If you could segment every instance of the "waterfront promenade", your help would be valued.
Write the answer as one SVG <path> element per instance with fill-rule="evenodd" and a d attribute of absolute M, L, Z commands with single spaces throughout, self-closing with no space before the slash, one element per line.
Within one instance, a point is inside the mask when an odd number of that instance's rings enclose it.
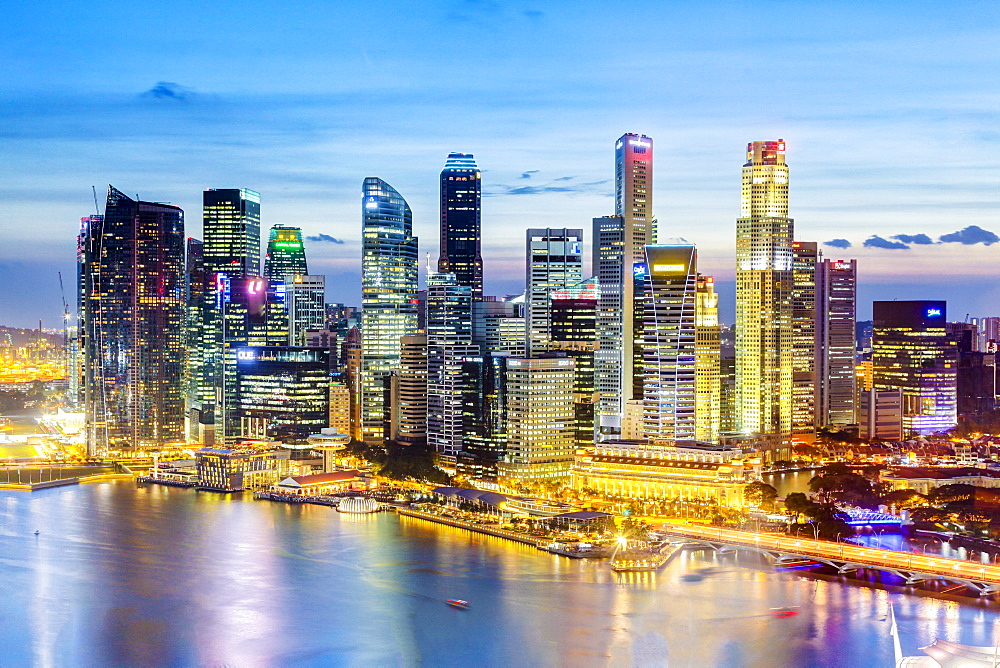
<path fill-rule="evenodd" d="M 665 527 L 665 532 L 672 538 L 680 538 L 718 548 L 737 547 L 758 551 L 779 559 L 783 557 L 806 557 L 837 568 L 842 573 L 864 568 L 889 572 L 903 578 L 907 584 L 915 584 L 928 580 L 939 579 L 966 585 L 975 589 L 984 596 L 1000 593 L 1000 567 L 945 558 L 866 547 L 840 542 L 835 543 L 783 535 L 763 534 L 690 524 Z"/>
<path fill-rule="evenodd" d="M 397 507 L 398 514 L 406 516 L 413 517 L 454 527 L 466 529 L 474 532 L 507 539 L 536 547 L 541 547 L 551 541 L 534 538 L 518 533 L 471 523 L 430 513 L 419 511 L 409 508 Z"/>

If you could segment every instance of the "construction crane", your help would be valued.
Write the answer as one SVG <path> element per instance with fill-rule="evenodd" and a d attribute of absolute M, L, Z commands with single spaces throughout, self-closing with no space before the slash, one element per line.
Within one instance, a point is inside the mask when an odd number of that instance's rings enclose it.
<path fill-rule="evenodd" d="M 63 314 L 63 348 L 67 373 L 67 379 L 69 379 L 69 374 L 71 361 L 70 358 L 71 353 L 69 344 L 70 340 L 69 334 L 70 312 L 67 300 L 65 295 L 64 284 L 61 272 L 59 270 L 58 275 L 60 288 L 60 292 L 64 309 Z"/>

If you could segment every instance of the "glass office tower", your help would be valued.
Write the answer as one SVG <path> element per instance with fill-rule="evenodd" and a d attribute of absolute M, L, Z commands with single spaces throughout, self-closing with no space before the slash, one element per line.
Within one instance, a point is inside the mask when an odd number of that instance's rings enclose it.
<path fill-rule="evenodd" d="M 946 301 L 875 301 L 873 305 L 874 326 L 872 340 L 873 389 L 877 392 L 902 391 L 902 427 L 904 437 L 925 436 L 953 428 L 957 422 L 957 375 L 958 359 L 957 342 L 946 330 Z"/>
<path fill-rule="evenodd" d="M 440 252 L 437 272 L 455 274 L 459 286 L 471 287 L 473 300 L 481 300 L 483 293 L 483 265 L 481 251 L 481 175 L 472 154 L 450 153 L 440 177 L 440 205 L 441 213 L 440 236 Z"/>
<path fill-rule="evenodd" d="M 635 336 L 633 267 L 645 263 L 645 245 L 654 243 L 652 211 L 653 143 L 649 136 L 627 133 L 617 140 L 615 148 L 616 215 L 593 219 L 593 270 L 601 285 L 597 324 L 599 345 L 595 361 L 596 382 L 600 396 L 599 410 L 600 433 L 607 437 L 619 435 L 626 402 L 642 398 L 633 394 L 633 378 L 642 371 L 633 367 L 633 349 Z"/>
<path fill-rule="evenodd" d="M 109 185 L 104 219 L 93 219 L 83 234 L 82 255 L 83 310 L 84 379 L 89 451 L 94 454 L 156 447 L 183 439 L 184 409 L 183 377 L 185 302 L 185 251 L 183 210 L 170 205 L 134 200 Z"/>
<path fill-rule="evenodd" d="M 697 263 L 695 246 L 681 239 L 669 243 L 646 247 L 646 262 L 635 272 L 636 320 L 642 323 L 642 338 L 636 337 L 635 347 L 636 365 L 643 373 L 635 381 L 641 384 L 643 403 L 643 432 L 646 437 L 691 440 L 695 437 L 696 374 L 695 364 Z"/>
<path fill-rule="evenodd" d="M 265 258 L 265 277 L 270 281 L 274 282 L 285 280 L 288 276 L 308 274 L 308 270 L 301 229 L 297 227 L 275 225 L 270 229 Z"/>
<path fill-rule="evenodd" d="M 552 291 L 577 285 L 583 278 L 582 247 L 583 229 L 551 228 L 526 230 L 526 347 L 529 357 L 551 350 L 552 332 Z"/>
<path fill-rule="evenodd" d="M 401 337 L 417 334 L 418 240 L 412 234 L 412 213 L 404 198 L 386 182 L 376 177 L 369 177 L 364 180 L 362 198 L 362 357 L 361 404 L 362 438 L 368 442 L 382 442 L 384 433 L 384 379 L 392 370 L 400 368 Z"/>
<path fill-rule="evenodd" d="M 260 194 L 250 189 L 210 189 L 203 192 L 203 232 L 204 244 L 203 255 L 206 269 L 211 272 L 225 272 L 231 276 L 260 275 Z"/>

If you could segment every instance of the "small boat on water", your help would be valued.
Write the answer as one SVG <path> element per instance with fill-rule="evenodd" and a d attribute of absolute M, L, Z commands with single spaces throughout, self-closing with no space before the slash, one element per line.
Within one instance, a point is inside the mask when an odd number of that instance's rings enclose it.
<path fill-rule="evenodd" d="M 461 609 L 468 609 L 469 605 L 467 601 L 462 600 L 458 599 L 450 599 L 445 602 L 450 606 Z"/>
<path fill-rule="evenodd" d="M 794 616 L 800 613 L 798 606 L 786 606 L 784 607 L 780 607 L 770 608 L 769 612 L 773 616 L 779 618 L 784 618 Z"/>

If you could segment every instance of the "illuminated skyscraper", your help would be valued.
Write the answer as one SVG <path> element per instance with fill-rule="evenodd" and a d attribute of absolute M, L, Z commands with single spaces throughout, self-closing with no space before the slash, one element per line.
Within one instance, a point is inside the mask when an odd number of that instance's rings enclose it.
<path fill-rule="evenodd" d="M 817 242 L 794 241 L 792 245 L 793 251 L 792 329 L 793 343 L 793 379 L 792 424 L 793 433 L 806 440 L 812 440 L 805 435 L 815 434 L 816 424 L 817 360 L 818 297 L 816 280 L 818 253 Z"/>
<path fill-rule="evenodd" d="M 695 438 L 700 441 L 715 443 L 719 441 L 722 429 L 722 414 L 721 341 L 718 314 L 718 296 L 714 290 L 714 277 L 698 275 L 696 286 L 695 331 L 696 387 L 695 422 Z"/>
<path fill-rule="evenodd" d="M 192 374 L 187 389 L 188 439 L 209 445 L 215 441 L 217 424 L 220 439 L 225 429 L 218 415 L 220 398 L 225 395 L 235 399 L 235 358 L 232 348 L 226 358 L 225 332 L 237 332 L 224 322 L 225 302 L 233 295 L 220 293 L 221 288 L 260 274 L 260 194 L 245 188 L 224 189 L 208 188 L 203 193 L 203 236 L 200 267 L 195 263 L 189 266 L 188 367 Z M 224 378 L 229 378 L 228 395 L 224 384 Z M 237 334 L 238 346 L 246 337 Z"/>
<path fill-rule="evenodd" d="M 454 274 L 459 285 L 471 288 L 473 301 L 481 299 L 483 294 L 483 264 L 481 252 L 481 175 L 472 154 L 450 153 L 440 176 L 441 219 L 440 230 L 440 252 L 437 272 Z"/>
<path fill-rule="evenodd" d="M 286 280 L 293 275 L 308 275 L 308 270 L 301 229 L 297 227 L 275 225 L 270 229 L 265 258 L 265 277 L 272 282 Z"/>
<path fill-rule="evenodd" d="M 208 272 L 224 272 L 233 277 L 260 274 L 260 194 L 252 190 L 242 189 L 206 189 L 203 194 L 203 211 L 204 263 Z"/>
<path fill-rule="evenodd" d="M 635 366 L 642 369 L 642 376 L 635 381 L 642 384 L 643 433 L 646 437 L 691 440 L 695 438 L 696 382 L 695 354 L 696 336 L 695 332 L 697 257 L 694 245 L 679 238 L 667 244 L 646 247 L 646 260 L 634 274 L 636 285 L 635 320 L 642 325 L 642 338 L 635 341 Z"/>
<path fill-rule="evenodd" d="M 83 235 L 82 258 L 85 369 L 84 378 L 87 420 L 88 444 L 91 453 L 102 453 L 110 450 L 151 448 L 183 439 L 183 339 L 185 314 L 184 241 L 183 211 L 176 206 L 133 200 L 109 185 L 104 219 L 92 219 Z"/>
<path fill-rule="evenodd" d="M 902 390 L 902 428 L 904 437 L 925 436 L 953 428 L 957 421 L 957 372 L 958 362 L 957 341 L 946 332 L 946 301 L 875 301 L 873 305 L 874 325 L 872 343 L 873 388 L 877 392 Z"/>
<path fill-rule="evenodd" d="M 817 426 L 855 424 L 856 379 L 856 300 L 857 260 L 822 260 L 817 266 L 817 418 Z"/>
<path fill-rule="evenodd" d="M 284 300 L 287 313 L 288 343 L 292 346 L 305 346 L 307 331 L 321 329 L 325 326 L 326 318 L 325 293 L 325 276 L 295 274 L 284 278 Z"/>
<path fill-rule="evenodd" d="M 521 482 L 536 482 L 555 481 L 569 477 L 575 451 L 575 419 L 572 399 L 574 382 L 574 360 L 566 358 L 544 358 L 522 359 L 508 358 L 506 373 L 506 424 L 507 446 L 502 460 L 498 465 L 500 475 Z"/>
<path fill-rule="evenodd" d="M 392 410 L 390 418 L 390 438 L 397 443 L 407 445 L 427 443 L 428 385 L 428 341 L 425 335 L 403 337 L 401 343 L 401 361 L 398 376 L 393 376 L 392 395 Z"/>
<path fill-rule="evenodd" d="M 454 274 L 435 273 L 427 277 L 427 444 L 442 456 L 453 460 L 462 449 L 463 431 L 463 396 L 464 392 L 462 364 L 464 358 L 479 355 L 479 347 L 472 344 L 472 306 L 471 287 L 459 285 Z"/>
<path fill-rule="evenodd" d="M 362 199 L 362 334 L 363 346 L 361 396 L 362 438 L 367 442 L 381 442 L 384 434 L 384 378 L 400 364 L 401 337 L 417 334 L 418 240 L 412 234 L 412 216 L 410 208 L 403 197 L 387 183 L 375 176 L 364 179 Z"/>
<path fill-rule="evenodd" d="M 575 420 L 575 436 L 578 447 L 592 446 L 595 436 L 595 410 L 598 398 L 595 383 L 594 365 L 597 346 L 596 319 L 599 285 L 596 278 L 591 278 L 552 292 L 550 297 L 551 319 L 551 338 L 548 345 L 551 350 L 574 360 L 574 392 L 573 397 Z"/>
<path fill-rule="evenodd" d="M 349 429 L 348 433 L 356 440 L 361 440 L 362 436 L 361 402 L 362 398 L 362 336 L 359 328 L 355 325 L 347 332 L 342 345 L 342 357 L 344 365 L 344 372 L 343 377 L 348 387 L 349 399 Z"/>
<path fill-rule="evenodd" d="M 789 447 L 792 425 L 793 349 L 792 318 L 793 263 L 793 221 L 788 216 L 788 168 L 785 162 L 785 141 L 755 141 L 747 145 L 747 161 L 743 167 L 741 217 L 737 220 L 736 357 L 737 418 L 743 434 L 761 434 L 772 449 Z"/>
<path fill-rule="evenodd" d="M 615 144 L 616 215 L 593 219 L 593 268 L 601 287 L 597 322 L 599 345 L 595 362 L 597 386 L 600 396 L 599 416 L 601 433 L 611 437 L 620 431 L 625 401 L 642 398 L 633 394 L 633 379 L 638 370 L 633 367 L 634 329 L 634 288 L 633 269 L 645 263 L 645 246 L 654 242 L 652 211 L 653 139 L 643 135 L 625 134 Z"/>
<path fill-rule="evenodd" d="M 582 253 L 583 230 L 579 229 L 527 229 L 526 248 L 527 271 L 526 278 L 526 347 L 530 357 L 551 349 L 550 343 L 552 339 L 551 304 L 552 291 L 577 285 L 583 278 Z"/>
<path fill-rule="evenodd" d="M 313 348 L 257 346 L 241 348 L 236 351 L 237 371 L 239 432 L 243 437 L 274 440 L 295 444 L 304 444 L 309 436 L 328 426 L 329 418 L 329 391 L 330 385 L 328 351 Z"/>

